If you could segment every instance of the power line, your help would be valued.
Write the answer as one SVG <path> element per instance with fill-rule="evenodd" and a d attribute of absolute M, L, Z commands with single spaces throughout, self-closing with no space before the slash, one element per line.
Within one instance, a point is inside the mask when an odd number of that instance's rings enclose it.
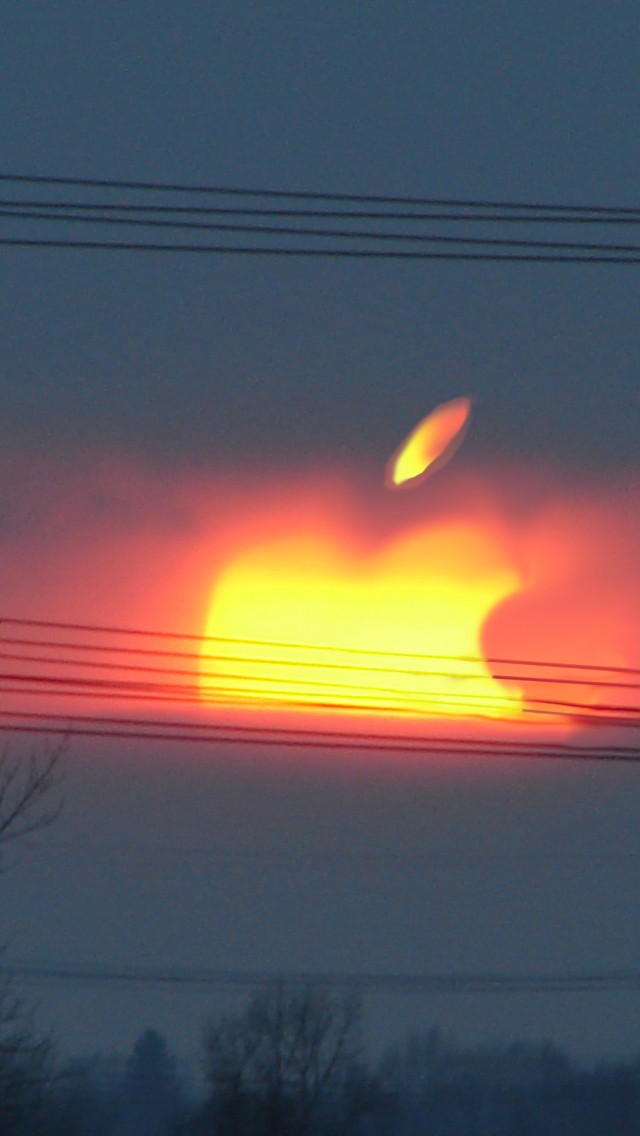
<path fill-rule="evenodd" d="M 446 668 L 433 667 L 434 657 L 352 648 L 340 656 L 330 646 L 255 641 L 268 649 L 268 654 L 230 652 L 230 646 L 245 647 L 247 640 L 222 639 L 227 652 L 163 650 L 88 642 L 76 643 L 58 640 L 4 636 L 4 660 L 39 667 L 56 667 L 57 673 L 13 671 L 0 675 L 5 690 L 39 690 L 64 688 L 76 694 L 93 690 L 172 700 L 184 695 L 200 702 L 241 694 L 247 697 L 271 696 L 281 701 L 293 691 L 309 691 L 315 704 L 321 692 L 359 693 L 360 703 L 349 703 L 348 709 L 398 705 L 414 710 L 448 702 L 459 707 L 510 708 L 516 695 L 508 690 L 503 695 L 477 691 L 477 684 L 489 680 L 527 686 L 525 711 L 541 705 L 597 717 L 623 715 L 637 725 L 640 706 L 606 703 L 601 698 L 605 690 L 638 691 L 640 683 L 627 680 L 627 671 L 636 676 L 634 669 L 577 664 L 577 673 L 571 673 L 572 664 L 513 661 L 511 671 L 496 669 L 494 658 L 434 656 L 447 664 Z M 535 686 L 597 690 L 600 702 L 579 700 L 573 693 L 552 698 L 534 694 Z M 424 684 L 416 690 L 415 683 L 399 686 L 369 684 L 369 676 L 389 680 L 418 679 Z M 59 667 L 101 671 L 107 677 L 91 679 L 84 673 L 61 677 Z M 166 658 L 199 662 L 198 668 L 157 666 L 155 661 Z M 455 694 L 437 690 L 441 680 L 452 680 L 468 687 Z M 489 673 L 477 674 L 460 668 L 472 662 L 493 666 Z M 58 654 L 32 654 L 24 649 L 44 644 Z M 127 635 L 160 635 L 164 633 L 128 630 Z M 623 670 L 625 681 L 603 677 L 608 673 L 616 675 Z M 398 661 L 421 662 L 421 666 L 398 666 Z M 353 681 L 335 680 L 344 674 L 353 676 Z M 371 655 L 382 661 L 374 665 L 367 661 Z M 211 670 L 211 664 L 232 664 L 233 670 L 220 665 Z M 21 651 L 6 651 L 7 646 L 21 646 Z M 59 652 L 74 649 L 71 658 Z M 543 673 L 548 664 L 553 673 Z M 68 634 L 68 625 L 61 625 Z"/>
<path fill-rule="evenodd" d="M 184 720 L 136 718 L 122 718 L 74 715 L 73 721 L 80 724 L 102 725 L 107 727 L 128 726 L 151 729 L 155 728 L 189 730 L 211 737 L 221 731 L 237 735 L 243 740 L 249 741 L 268 736 L 275 738 L 301 738 L 304 745 L 312 739 L 318 742 L 343 740 L 347 745 L 354 741 L 377 744 L 381 739 L 389 744 L 420 746 L 435 744 L 449 747 L 454 746 L 465 751 L 487 743 L 487 739 L 460 736 L 399 734 L 319 728 L 287 726 L 233 726 Z M 570 743 L 545 743 L 508 739 L 490 739 L 491 749 L 528 753 L 534 750 L 538 753 L 567 754 L 582 753 L 586 746 L 577 747 Z M 0 717 L 61 722 L 69 721 L 65 714 L 35 712 L 21 712 L 6 710 L 0 712 Z M 607 746 L 607 752 L 626 755 L 630 747 Z"/>
<path fill-rule="evenodd" d="M 48 694 L 47 688 L 73 693 L 110 691 L 115 694 L 131 692 L 143 699 L 149 694 L 163 697 L 170 702 L 179 694 L 197 697 L 205 705 L 210 691 L 217 700 L 226 693 L 241 693 L 246 697 L 256 692 L 276 700 L 297 692 L 303 694 L 308 691 L 309 705 L 316 701 L 314 694 L 359 694 L 358 710 L 393 702 L 419 713 L 421 706 L 427 707 L 440 704 L 474 708 L 502 709 L 506 712 L 514 706 L 513 695 L 472 691 L 453 693 L 427 687 L 417 689 L 340 681 L 325 677 L 305 679 L 292 675 L 272 675 L 257 671 L 171 671 L 158 668 L 102 664 L 98 662 L 94 666 L 146 675 L 144 679 L 116 678 L 89 678 L 82 675 L 64 676 L 48 673 L 0 672 L 0 683 L 27 684 L 31 693 L 35 689 Z M 579 701 L 574 697 L 550 698 L 528 693 L 526 700 L 527 705 L 548 707 L 564 711 L 578 711 L 595 717 L 599 714 L 631 716 L 633 726 L 637 724 L 640 714 L 640 706 Z M 475 685 L 500 676 L 462 675 L 451 672 L 423 672 L 422 677 L 466 680 Z M 192 682 L 163 682 L 146 678 L 149 673 L 164 675 L 177 674 L 191 678 Z M 255 660 L 267 667 L 275 665 L 270 659 Z M 93 666 L 91 661 L 81 662 L 75 661 L 69 665 Z M 394 676 L 403 673 L 390 669 L 382 672 Z M 518 676 L 508 676 L 512 682 Z M 564 682 L 571 687 L 571 679 Z M 231 657 L 229 661 L 242 662 Z"/>
<path fill-rule="evenodd" d="M 94 226 L 141 227 L 145 229 L 190 230 L 225 233 L 229 238 L 262 238 L 261 244 L 232 243 L 224 244 L 110 240 L 8 236 L 0 238 L 3 247 L 254 256 L 353 258 L 396 260 L 492 261 L 631 264 L 640 263 L 640 248 L 634 244 L 485 236 L 474 237 L 464 230 L 467 223 L 482 224 L 640 224 L 640 210 L 635 208 L 523 202 L 347 194 L 229 187 L 1 173 L 0 182 L 15 186 L 29 185 L 51 188 L 72 187 L 88 190 L 133 191 L 146 197 L 141 201 L 63 201 L 15 197 L 1 202 L 0 215 L 6 220 L 58 224 L 80 223 Z M 457 225 L 456 234 L 417 231 L 414 226 L 427 220 Z M 411 230 L 389 231 L 383 227 L 393 220 L 412 225 Z M 168 202 L 166 194 L 189 194 L 189 205 Z M 350 223 L 346 228 L 329 227 L 328 222 L 339 218 Z M 373 231 L 360 226 L 362 219 L 374 220 L 379 227 Z M 246 218 L 269 219 L 270 224 L 247 223 Z M 331 245 L 308 245 L 308 239 L 330 241 Z M 345 248 L 343 241 L 358 243 Z"/>
<path fill-rule="evenodd" d="M 415 724 L 424 720 L 456 720 L 475 721 L 484 725 L 509 726 L 517 730 L 568 724 L 577 727 L 611 727 L 637 730 L 640 726 L 640 719 L 590 714 L 581 715 L 567 710 L 527 706 L 519 710 L 517 717 L 497 713 L 505 706 L 472 703 L 463 699 L 436 697 L 422 700 L 418 706 L 410 701 L 374 699 L 367 701 L 332 700 L 327 696 L 305 697 L 295 692 L 275 698 L 272 691 L 252 687 L 245 690 L 228 689 L 204 696 L 195 687 L 192 694 L 146 692 L 135 689 L 102 690 L 75 688 L 58 689 L 3 684 L 0 688 L 3 694 L 95 701 L 115 704 L 126 703 L 164 707 L 189 706 L 205 713 L 214 707 L 223 710 L 239 709 L 307 714 L 329 713 L 352 719 L 362 718 L 410 720 Z M 69 723 L 78 715 L 68 712 L 58 716 Z"/>
<path fill-rule="evenodd" d="M 344 671 L 357 673 L 432 679 L 452 679 L 476 683 L 487 676 L 460 670 L 371 665 L 367 663 L 326 661 L 318 659 L 235 654 L 216 654 L 209 652 L 149 652 L 139 649 L 135 657 L 166 655 L 176 658 L 200 660 L 198 674 L 201 681 L 232 677 L 252 678 L 250 674 L 226 676 L 224 671 L 204 669 L 217 662 L 278 668 L 291 668 L 324 672 Z M 137 662 L 108 661 L 73 657 L 27 654 L 23 651 L 13 653 L 6 650 L 6 646 L 14 645 L 82 650 L 88 654 L 109 652 L 113 654 L 128 653 L 126 649 L 101 645 L 77 645 L 4 638 L 0 639 L 2 660 L 46 666 L 80 666 L 108 671 L 167 676 L 193 676 L 193 669 L 163 667 Z M 633 682 L 600 678 L 519 673 L 503 673 L 491 671 L 490 678 L 497 682 L 524 683 L 537 685 L 568 686 L 636 691 L 640 691 L 640 682 Z M 296 680 L 283 673 L 282 683 Z M 279 682 L 277 678 L 269 680 Z"/>
<path fill-rule="evenodd" d="M 263 642 L 267 655 L 228 653 L 231 645 L 243 648 L 248 641 L 224 639 L 226 653 L 170 651 L 99 643 L 43 640 L 57 654 L 31 654 L 27 649 L 44 642 L 38 638 L 4 637 L 4 659 L 31 668 L 0 672 L 2 693 L 40 698 L 78 698 L 145 703 L 164 706 L 191 705 L 206 713 L 211 706 L 264 708 L 310 712 L 325 710 L 345 714 L 404 715 L 416 722 L 425 717 L 465 716 L 515 725 L 540 723 L 545 715 L 551 725 L 564 719 L 573 725 L 636 728 L 640 725 L 640 705 L 603 701 L 606 690 L 638 691 L 640 683 L 604 677 L 609 668 L 577 663 L 579 674 L 566 673 L 571 664 L 548 664 L 557 668 L 548 675 L 515 669 L 508 672 L 497 670 L 478 675 L 459 668 L 472 660 L 434 656 L 447 662 L 447 669 L 423 666 L 426 659 L 432 664 L 434 657 L 398 653 L 392 663 L 383 664 L 387 653 L 345 648 L 348 654 L 334 655 L 331 647 Z M 72 629 L 88 634 L 151 637 L 152 642 L 166 633 L 49 621 L 5 619 L 3 623 L 33 630 L 58 630 L 68 636 Z M 484 690 L 483 684 L 488 681 L 526 685 L 526 693 Z M 199 668 L 157 666 L 157 656 L 199 661 Z M 598 692 L 600 701 L 579 699 L 574 692 L 584 687 Z M 535 692 L 535 685 L 559 688 L 557 697 Z M 463 689 L 439 691 L 442 680 L 457 682 Z M 423 662 L 421 667 L 398 667 L 397 659 Z M 278 657 L 275 651 L 299 651 L 303 658 Z M 382 660 L 380 665 L 359 661 L 371 655 Z M 519 665 L 544 669 L 545 663 L 530 661 Z M 203 642 L 199 636 L 185 635 L 185 640 Z M 22 646 L 22 652 L 5 650 L 10 645 Z M 181 634 L 171 631 L 166 637 L 181 640 Z M 61 653 L 72 647 L 76 653 L 71 658 Z M 389 685 L 409 677 L 409 685 Z M 489 665 L 489 661 L 476 657 L 473 661 Z M 58 673 L 73 666 L 74 674 Z M 167 723 L 153 723 L 162 732 Z M 328 658 L 318 658 L 318 652 L 327 652 Z M 224 664 L 210 670 L 212 662 Z M 375 737 L 388 741 L 383 732 Z M 146 651 L 155 662 L 147 662 Z M 16 713 L 24 721 L 29 715 Z"/>
<path fill-rule="evenodd" d="M 186 693 L 178 688 L 143 689 L 136 685 L 99 688 L 46 686 L 46 675 L 38 684 L 27 677 L 22 681 L 0 684 L 2 694 L 97 700 L 115 703 L 128 702 L 166 706 L 182 705 L 195 707 L 205 712 L 213 706 L 224 709 L 239 708 L 308 713 L 326 712 L 350 716 L 385 718 L 394 717 L 416 721 L 424 719 L 455 719 L 476 720 L 485 724 L 507 724 L 518 729 L 548 724 L 541 719 L 546 718 L 551 725 L 563 720 L 575 725 L 639 728 L 640 720 L 591 714 L 582 716 L 565 710 L 527 706 L 519 710 L 517 719 L 496 715 L 497 705 L 504 707 L 504 700 L 488 705 L 493 712 L 488 716 L 486 703 L 475 704 L 461 698 L 441 696 L 421 699 L 419 709 L 414 701 L 397 699 L 393 701 L 385 699 L 350 701 L 343 697 L 332 701 L 326 695 L 303 698 L 302 694 L 292 693 L 275 698 L 273 692 L 260 687 L 222 687 L 215 692 L 207 691 L 205 695 L 199 686 L 188 687 Z"/>
<path fill-rule="evenodd" d="M 305 237 L 403 243 L 467 246 L 474 248 L 499 248 L 532 250 L 634 254 L 640 253 L 640 246 L 623 244 L 488 237 L 455 236 L 427 233 L 408 233 L 345 229 L 275 225 L 268 226 L 242 223 L 146 218 L 135 218 L 65 213 L 17 208 L 0 208 L 0 217 L 28 220 L 46 220 L 61 223 L 77 223 L 104 226 L 158 228 L 173 230 L 193 230 L 229 233 L 235 235 Z"/>
<path fill-rule="evenodd" d="M 555 745 L 481 738 L 451 739 L 434 736 L 420 737 L 329 731 L 295 728 L 212 726 L 157 720 L 141 720 L 72 716 L 27 712 L 1 711 L 0 731 L 44 735 L 59 733 L 66 737 L 77 737 L 236 745 L 256 745 L 286 749 L 311 747 L 315 749 L 400 753 L 408 755 L 458 757 L 463 756 L 536 760 L 574 760 L 582 762 L 637 764 L 640 760 L 640 750 L 636 747 L 611 746 L 607 747 L 583 746 L 559 743 Z"/>
<path fill-rule="evenodd" d="M 260 197 L 268 199 L 365 203 L 426 207 L 460 208 L 517 210 L 587 215 L 594 214 L 618 215 L 622 217 L 640 216 L 640 209 L 633 207 L 607 206 L 591 206 L 542 202 L 527 202 L 390 195 L 379 195 L 238 187 L 149 181 L 25 174 L 0 173 L 0 182 L 7 183 L 115 189 L 128 189 L 164 193 L 206 194 L 212 196 Z"/>
<path fill-rule="evenodd" d="M 454 211 L 431 210 L 427 212 L 400 210 L 322 209 L 296 208 L 277 208 L 261 205 L 185 205 L 149 203 L 143 204 L 129 201 L 113 202 L 103 200 L 91 202 L 74 200 L 70 201 L 8 198 L 0 200 L 0 208 L 10 210 L 18 209 L 51 210 L 58 212 L 63 210 L 80 212 L 121 213 L 186 216 L 231 216 L 280 218 L 290 220 L 329 220 L 431 222 L 460 222 L 486 225 L 499 224 L 538 225 L 635 225 L 640 223 L 640 210 L 622 216 L 614 211 L 609 215 L 586 215 L 534 213 L 500 213 L 496 211 L 473 213 L 459 209 Z"/>
<path fill-rule="evenodd" d="M 183 989 L 281 986 L 362 990 L 367 993 L 482 994 L 528 994 L 627 992 L 640 990 L 640 971 L 631 969 L 600 972 L 501 972 L 420 972 L 410 973 L 392 972 L 241 969 L 213 968 L 209 969 L 140 967 L 131 965 L 105 966 L 70 964 L 44 964 L 18 960 L 0 965 L 0 975 L 5 978 L 38 983 L 156 987 Z"/>
<path fill-rule="evenodd" d="M 211 635 L 186 632 L 67 621 L 59 621 L 0 615 L 0 646 L 3 641 L 1 631 L 3 626 L 45 629 L 66 632 L 84 632 L 110 636 L 138 637 L 144 639 L 192 642 L 204 645 L 208 643 L 220 643 L 256 646 L 297 651 L 318 651 L 359 656 L 447 661 L 451 662 L 478 663 L 520 667 L 559 668 L 577 671 L 640 675 L 640 669 L 617 665 L 551 660 L 528 660 L 520 658 L 463 654 L 449 654 L 364 648 L 324 643 L 314 644 L 292 641 Z M 119 647 L 110 650 L 126 651 L 132 649 Z M 67 644 L 51 643 L 51 646 L 68 646 Z"/>
<path fill-rule="evenodd" d="M 359 249 L 308 247 L 258 246 L 254 245 L 234 246 L 230 245 L 165 243 L 60 239 L 0 237 L 0 246 L 18 248 L 45 249 L 75 249 L 83 251 L 102 251 L 246 256 L 315 259 L 328 259 L 406 261 L 445 261 L 526 263 L 634 265 L 640 263 L 640 255 L 609 254 L 605 255 L 561 253 L 516 253 L 409 251 L 382 249 Z"/>
<path fill-rule="evenodd" d="M 583 702 L 569 696 L 553 698 L 527 694 L 525 705 L 521 707 L 514 701 L 515 695 L 471 691 L 456 693 L 427 688 L 417 689 L 332 681 L 324 678 L 304 679 L 293 676 L 276 677 L 258 672 L 250 673 L 222 671 L 192 674 L 192 683 L 145 681 L 138 679 L 88 678 L 81 675 L 68 676 L 18 672 L 0 673 L 0 684 L 13 684 L 12 691 L 17 692 L 21 683 L 26 693 L 48 694 L 58 692 L 74 695 L 109 692 L 116 698 L 121 694 L 134 696 L 143 701 L 150 697 L 170 704 L 184 695 L 205 707 L 209 701 L 220 702 L 225 696 L 241 694 L 246 700 L 257 695 L 264 701 L 291 703 L 291 695 L 307 695 L 306 705 L 310 708 L 318 704 L 318 695 L 334 697 L 333 707 L 363 711 L 396 706 L 417 717 L 425 710 L 439 706 L 473 710 L 504 711 L 505 719 L 514 708 L 527 713 L 545 706 L 551 716 L 574 717 L 579 711 L 585 720 L 597 720 L 604 715 L 607 725 L 615 723 L 636 727 L 640 721 L 640 705 Z M 358 701 L 345 703 L 337 700 L 343 694 L 360 697 Z M 488 681 L 491 676 L 472 676 L 473 683 Z"/>

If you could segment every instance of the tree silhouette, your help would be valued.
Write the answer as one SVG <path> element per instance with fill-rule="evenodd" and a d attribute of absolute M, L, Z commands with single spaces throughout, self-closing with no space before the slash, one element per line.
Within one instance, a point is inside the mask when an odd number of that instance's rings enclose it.
<path fill-rule="evenodd" d="M 48 1040 L 35 1038 L 29 1015 L 23 1001 L 14 991 L 9 978 L 0 979 L 0 1133 L 33 1133 L 50 1069 L 51 1046 Z M 62 744 L 48 746 L 41 752 L 31 751 L 25 758 L 13 757 L 7 746 L 0 755 L 0 873 L 5 869 L 8 849 L 18 841 L 25 841 L 53 823 L 61 809 L 59 766 L 66 747 Z"/>
<path fill-rule="evenodd" d="M 206 1072 L 211 1090 L 200 1128 L 201 1133 L 214 1133 L 218 1136 L 300 1136 L 328 1132 L 335 1136 L 345 1133 L 357 1136 L 365 1119 L 378 1102 L 375 1083 L 360 1060 L 358 1041 L 360 1010 L 358 1001 L 351 997 L 339 999 L 324 990 L 272 988 L 255 995 L 246 1010 L 237 1016 L 224 1018 L 205 1038 Z"/>
<path fill-rule="evenodd" d="M 136 1042 L 128 1061 L 124 1080 L 122 1106 L 118 1126 L 121 1136 L 171 1136 L 185 1109 L 184 1094 L 178 1077 L 176 1061 L 170 1054 L 166 1041 L 156 1030 L 150 1028 L 145 1031 Z"/>

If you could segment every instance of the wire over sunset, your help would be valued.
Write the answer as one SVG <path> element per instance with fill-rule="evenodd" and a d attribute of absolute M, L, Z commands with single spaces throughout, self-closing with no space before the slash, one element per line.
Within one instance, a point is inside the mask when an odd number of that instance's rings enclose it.
<path fill-rule="evenodd" d="M 328 654 L 321 698 L 317 679 L 289 675 L 281 709 L 303 713 L 323 711 L 333 716 L 330 727 L 297 718 L 283 724 L 210 718 L 218 710 L 270 708 L 274 694 L 263 674 L 250 670 L 254 655 L 225 655 L 226 639 L 206 638 L 206 648 L 216 647 L 218 662 L 248 664 L 240 687 L 227 680 L 239 677 L 234 671 L 201 672 L 202 637 L 188 633 L 9 617 L 0 620 L 0 652 L 4 664 L 0 677 L 0 689 L 11 702 L 0 714 L 0 730 L 37 733 L 58 732 L 74 736 L 176 741 L 389 752 L 635 762 L 640 754 L 638 746 L 613 744 L 609 736 L 594 743 L 591 737 L 570 741 L 425 731 L 393 732 L 388 723 L 405 719 L 409 708 L 414 727 L 421 719 L 486 721 L 500 720 L 499 700 L 462 692 L 448 701 L 429 697 L 428 687 L 417 710 L 392 683 L 404 671 L 425 679 L 451 674 L 459 681 L 465 672 L 447 670 L 445 665 L 466 661 L 438 656 L 380 657 L 373 670 L 383 674 L 388 685 L 374 694 L 349 679 L 354 669 L 359 673 L 358 649 L 333 651 L 329 646 L 317 647 Z M 616 701 L 616 694 L 640 690 L 637 669 L 593 664 L 535 660 L 489 660 L 511 669 L 494 674 L 506 682 L 531 681 L 550 685 L 558 692 L 554 698 L 531 696 L 519 725 L 564 721 L 591 730 L 594 726 L 639 728 L 640 705 Z M 277 648 L 300 648 L 302 675 L 309 644 L 261 643 L 268 653 L 255 661 L 288 669 L 292 662 L 278 658 Z M 597 705 L 572 697 L 576 689 L 596 686 L 609 692 L 609 701 Z M 86 703 L 112 704 L 113 713 L 89 713 L 79 708 Z M 138 705 L 144 713 L 123 715 L 117 706 Z M 172 711 L 179 707 L 190 707 L 190 716 L 177 719 Z M 241 641 L 232 645 L 247 652 L 253 644 Z M 336 727 L 336 714 L 345 723 Z"/>

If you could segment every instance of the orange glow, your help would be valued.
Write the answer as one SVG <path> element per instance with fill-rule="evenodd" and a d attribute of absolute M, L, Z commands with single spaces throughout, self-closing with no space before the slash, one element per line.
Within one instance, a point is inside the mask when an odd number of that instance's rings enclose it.
<path fill-rule="evenodd" d="M 548 727 L 552 731 L 580 730 L 587 719 L 615 723 L 622 712 L 640 718 L 640 602 L 636 579 L 640 545 L 635 522 L 640 491 L 621 496 L 536 491 L 534 478 L 518 479 L 514 469 L 509 481 L 515 502 L 507 507 L 503 477 L 493 481 L 456 476 L 426 502 L 409 496 L 395 524 L 384 520 L 380 498 L 355 502 L 347 491 L 300 491 L 295 499 L 283 486 L 259 504 L 245 501 L 233 530 L 219 536 L 216 577 L 206 617 L 200 667 L 202 704 L 235 705 L 238 712 L 261 709 L 368 715 L 400 725 L 428 718 L 487 719 L 492 728 Z"/>
<path fill-rule="evenodd" d="M 626 714 L 625 742 L 640 724 L 640 529 L 640 478 L 586 483 L 509 465 L 493 471 L 454 468 L 424 494 L 394 495 L 363 489 L 362 480 L 338 471 L 237 480 L 152 473 L 116 463 L 88 466 L 83 475 L 53 466 L 21 468 L 4 456 L 4 483 L 19 490 L 24 533 L 1 533 L 0 576 L 7 618 L 16 616 L 125 629 L 110 637 L 69 632 L 73 650 L 57 646 L 58 634 L 35 630 L 36 643 L 20 645 L 20 633 L 3 627 L 4 709 L 73 714 L 117 712 L 138 717 L 194 715 L 206 723 L 247 722 L 289 725 L 303 710 L 349 731 L 367 715 L 376 730 L 420 734 L 441 729 L 435 718 L 457 716 L 456 734 L 478 731 L 540 738 L 539 726 L 564 735 L 598 719 L 604 729 L 588 731 L 595 745 Z M 161 637 L 132 640 L 127 631 L 138 627 Z"/>
<path fill-rule="evenodd" d="M 443 467 L 453 456 L 463 441 L 470 418 L 471 400 L 464 396 L 439 405 L 428 416 L 421 420 L 396 451 L 387 465 L 385 480 L 386 486 L 391 489 L 410 488 L 419 484 L 427 477 Z"/>
<path fill-rule="evenodd" d="M 221 572 L 212 597 L 205 633 L 213 639 L 203 653 L 201 682 L 204 699 L 233 695 L 257 703 L 285 703 L 315 707 L 385 711 L 409 714 L 462 714 L 511 715 L 519 709 L 518 691 L 505 692 L 481 660 L 465 661 L 459 657 L 480 656 L 480 631 L 490 610 L 520 587 L 493 527 L 458 521 L 416 527 L 365 553 L 355 548 L 346 533 L 319 520 L 303 531 L 294 523 L 285 535 L 247 546 L 232 556 Z"/>

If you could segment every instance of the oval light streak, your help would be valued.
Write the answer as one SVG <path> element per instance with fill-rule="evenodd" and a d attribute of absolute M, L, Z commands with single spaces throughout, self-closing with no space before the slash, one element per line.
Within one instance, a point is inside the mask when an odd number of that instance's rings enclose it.
<path fill-rule="evenodd" d="M 417 425 L 397 449 L 387 464 L 385 476 L 386 487 L 393 490 L 413 488 L 448 463 L 462 443 L 469 423 L 472 403 L 469 397 L 461 397 L 439 405 Z"/>

